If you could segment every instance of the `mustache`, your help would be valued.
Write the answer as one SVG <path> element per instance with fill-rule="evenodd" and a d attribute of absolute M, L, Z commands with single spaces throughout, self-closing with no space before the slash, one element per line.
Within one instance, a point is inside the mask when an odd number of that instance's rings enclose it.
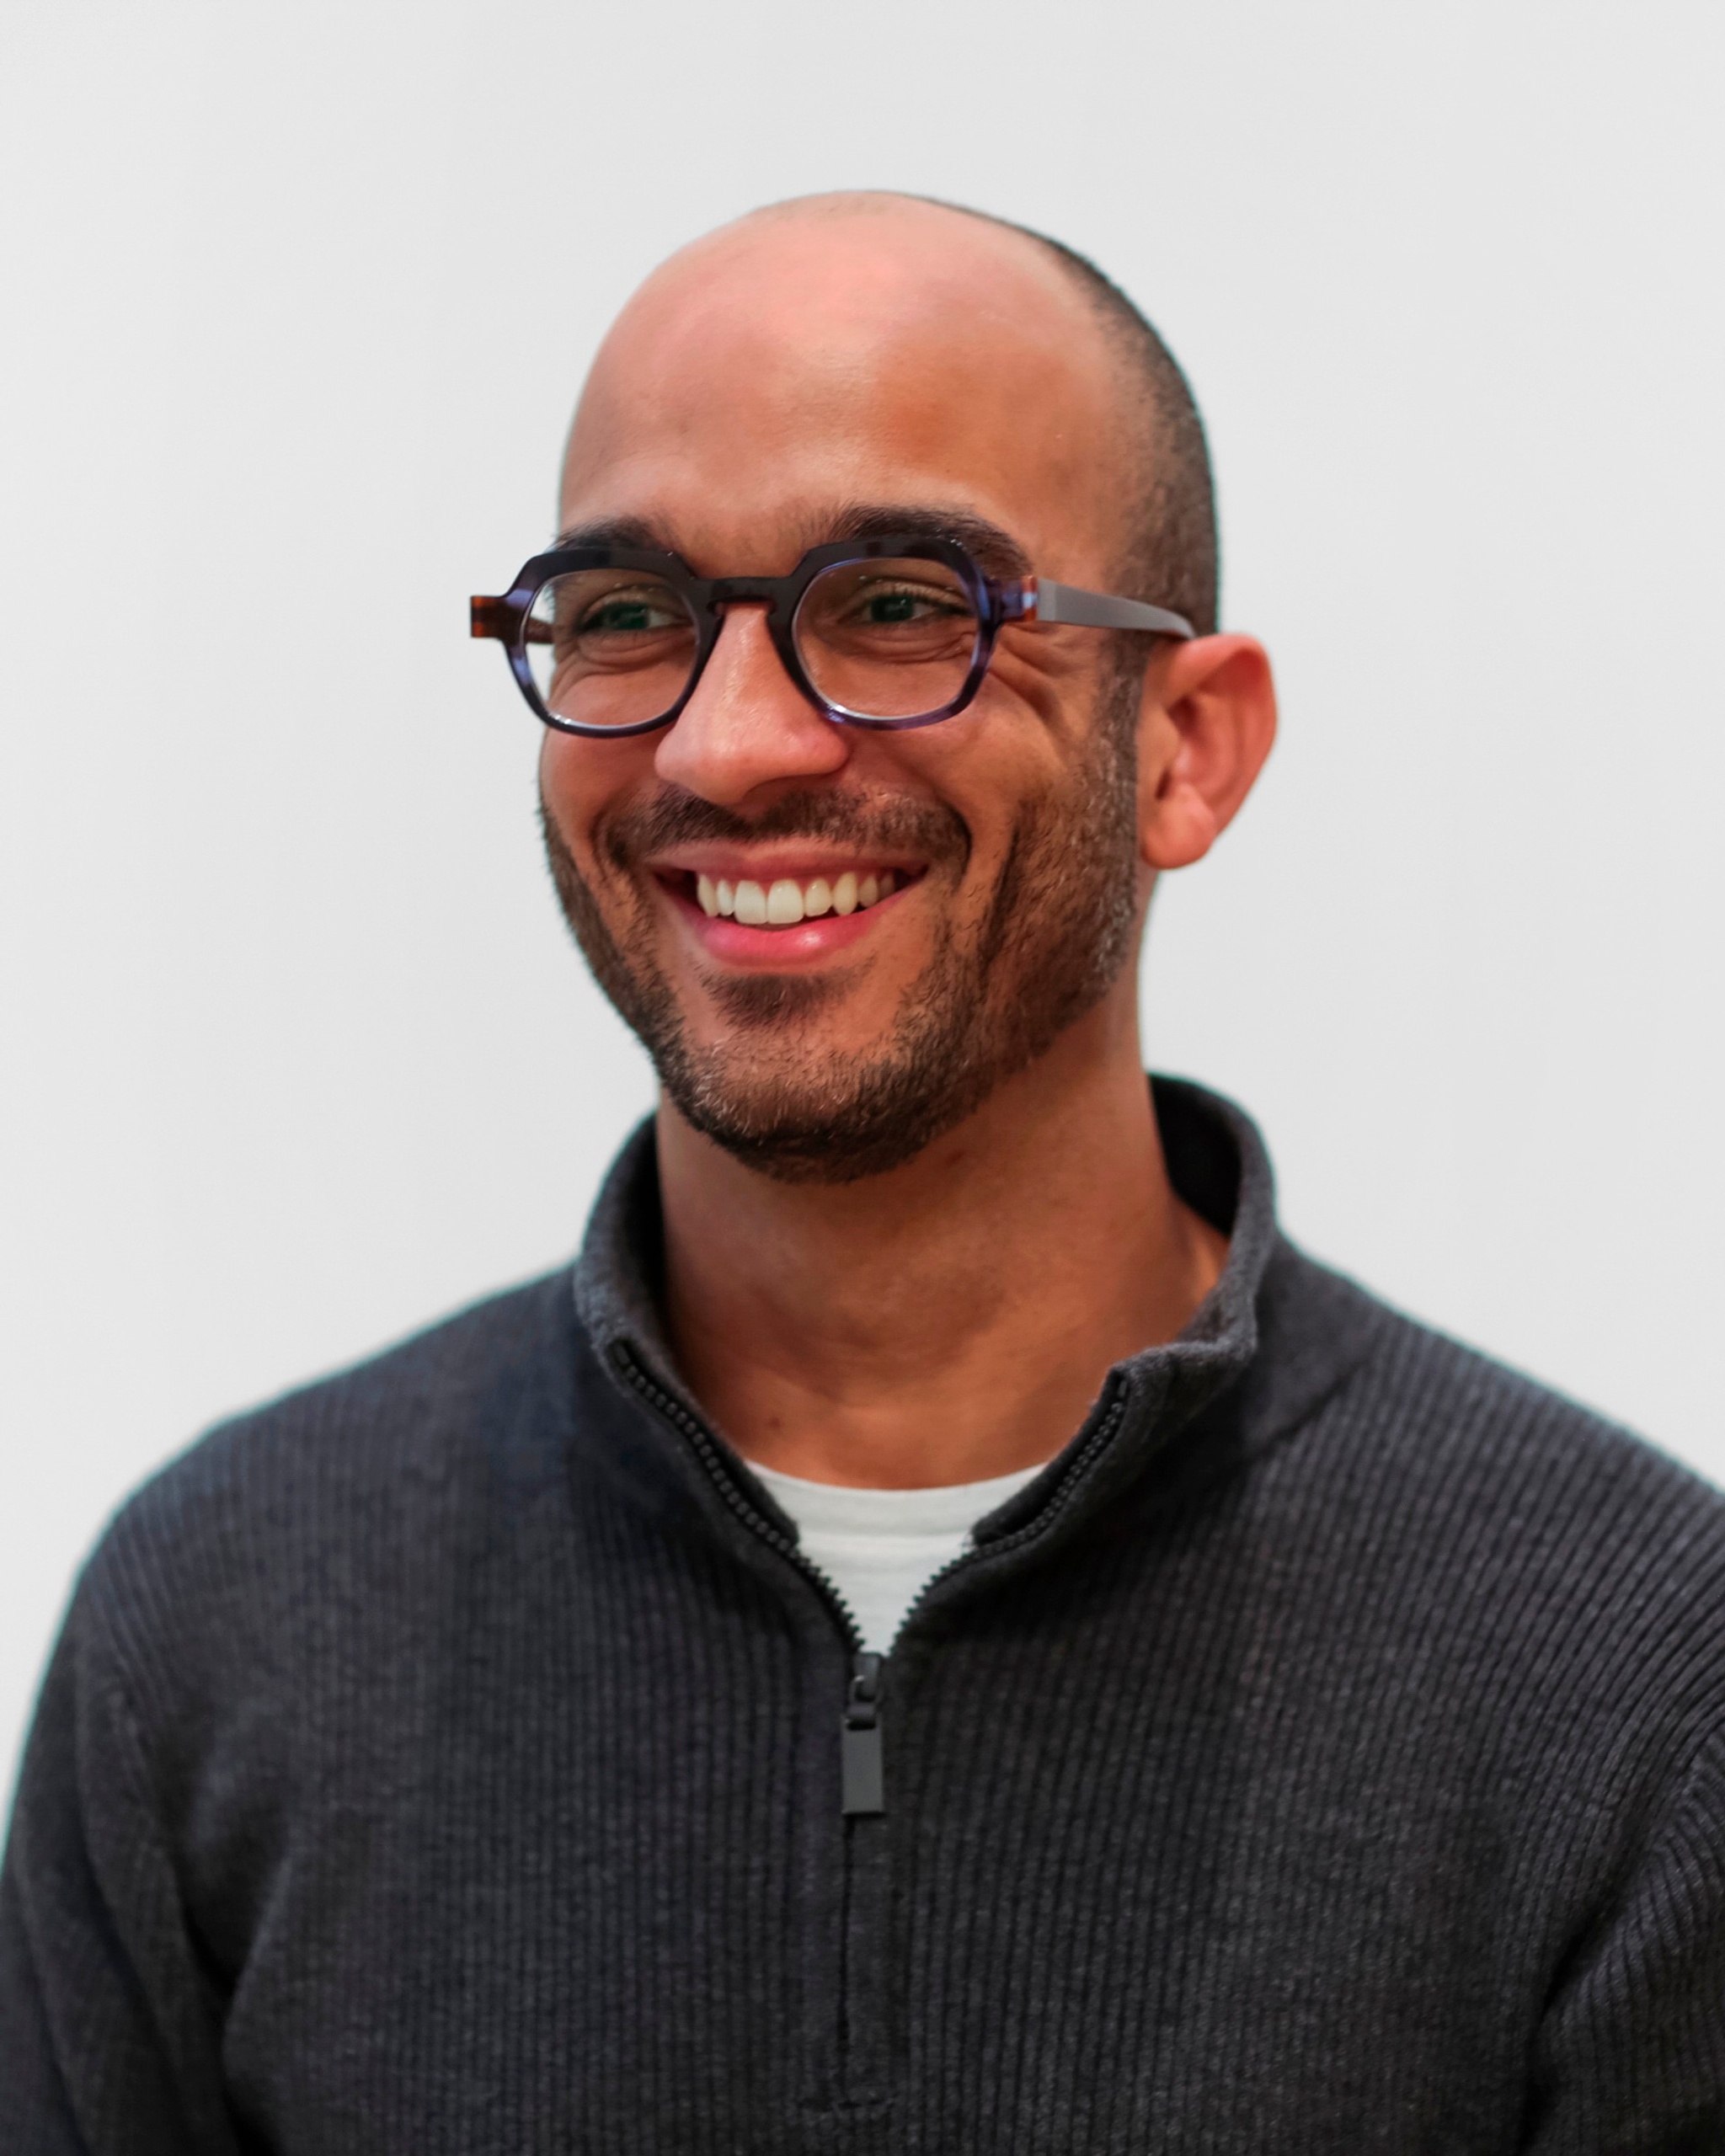
<path fill-rule="evenodd" d="M 595 847 L 615 869 L 626 873 L 641 857 L 674 846 L 706 841 L 737 843 L 795 837 L 847 845 L 865 854 L 873 848 L 911 851 L 929 862 L 950 862 L 962 867 L 970 851 L 970 832 L 955 809 L 927 800 L 830 789 L 787 792 L 750 817 L 680 788 L 667 788 L 648 801 L 624 806 L 607 815 L 595 833 Z"/>

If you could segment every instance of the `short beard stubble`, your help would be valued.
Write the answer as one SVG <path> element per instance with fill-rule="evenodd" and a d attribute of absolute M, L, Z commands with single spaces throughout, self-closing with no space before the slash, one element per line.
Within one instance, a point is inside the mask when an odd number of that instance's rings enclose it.
<path fill-rule="evenodd" d="M 963 941 L 947 915 L 928 964 L 904 992 L 891 1033 L 873 1056 L 825 1053 L 802 1037 L 806 1023 L 846 988 L 842 976 L 741 975 L 712 981 L 708 991 L 736 1030 L 724 1043 L 693 1043 L 670 982 L 650 958 L 652 900 L 631 873 L 645 854 L 667 845 L 798 836 L 918 854 L 933 869 L 968 859 L 969 835 L 955 812 L 931 803 L 825 792 L 788 793 L 751 819 L 684 792 L 660 798 L 601 824 L 595 844 L 630 894 L 633 951 L 614 930 L 541 799 L 547 862 L 566 920 L 600 986 L 648 1050 L 665 1093 L 686 1120 L 747 1166 L 780 1182 L 837 1185 L 880 1174 L 905 1163 L 972 1113 L 1001 1083 L 1034 1061 L 1102 999 L 1134 952 L 1136 926 L 1136 730 L 1146 654 L 1121 641 L 1099 684 L 1086 752 L 1065 785 L 1022 808 L 980 927 Z"/>

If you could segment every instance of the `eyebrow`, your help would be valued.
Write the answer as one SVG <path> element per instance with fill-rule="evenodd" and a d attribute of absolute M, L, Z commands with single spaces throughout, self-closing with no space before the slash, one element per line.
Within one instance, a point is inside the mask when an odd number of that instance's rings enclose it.
<path fill-rule="evenodd" d="M 666 536 L 647 520 L 635 516 L 621 515 L 591 520 L 566 526 L 558 531 L 553 542 L 556 549 L 610 546 L 648 551 L 676 552 Z"/>
<path fill-rule="evenodd" d="M 1027 551 L 1010 532 L 974 511 L 951 505 L 924 504 L 850 504 L 833 518 L 828 536 L 834 539 L 865 539 L 900 533 L 919 538 L 944 539 L 962 545 L 985 570 L 998 577 L 1016 578 L 1028 575 L 1032 565 Z"/>
<path fill-rule="evenodd" d="M 908 537 L 943 539 L 962 545 L 989 574 L 1005 580 L 1028 576 L 1031 561 L 1023 546 L 1007 530 L 968 509 L 942 504 L 849 502 L 807 522 L 803 536 L 805 548 L 831 541 L 873 538 L 901 533 Z M 681 554 L 671 532 L 638 515 L 616 515 L 574 523 L 559 532 L 554 544 L 559 548 L 611 546 Z"/>

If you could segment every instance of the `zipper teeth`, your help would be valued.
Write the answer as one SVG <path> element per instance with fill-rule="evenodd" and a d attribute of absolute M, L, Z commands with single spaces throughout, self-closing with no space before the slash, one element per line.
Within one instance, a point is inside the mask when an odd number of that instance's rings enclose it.
<path fill-rule="evenodd" d="M 965 1550 L 929 1577 L 906 1611 L 900 1630 L 908 1625 L 932 1591 L 943 1581 L 966 1564 L 1013 1549 L 1042 1532 L 1066 1508 L 1086 1468 L 1112 1438 L 1124 1415 L 1128 1396 L 1124 1385 L 1069 1468 L 1056 1490 L 1030 1521 L 997 1540 Z"/>
<path fill-rule="evenodd" d="M 733 1481 L 715 1440 L 703 1425 L 644 1372 L 623 1342 L 612 1346 L 612 1358 L 634 1389 L 685 1437 L 729 1508 L 773 1549 L 791 1562 L 819 1589 L 837 1616 L 853 1653 L 865 1651 L 860 1626 L 846 1599 L 829 1577 L 751 1505 Z M 1032 1519 L 1008 1534 L 961 1553 L 938 1569 L 925 1582 L 900 1622 L 901 1633 L 936 1586 L 959 1568 L 983 1556 L 1009 1551 L 1041 1532 L 1067 1507 L 1086 1469 L 1111 1440 L 1125 1413 L 1128 1390 L 1121 1385 L 1111 1405 L 1071 1463 L 1059 1487 Z"/>
<path fill-rule="evenodd" d="M 623 1342 L 613 1345 L 611 1357 L 634 1389 L 683 1435 L 729 1509 L 756 1534 L 793 1565 L 817 1588 L 835 1613 L 853 1654 L 865 1651 L 860 1625 L 847 1601 L 834 1582 L 750 1503 L 733 1481 L 712 1433 L 642 1369 Z"/>

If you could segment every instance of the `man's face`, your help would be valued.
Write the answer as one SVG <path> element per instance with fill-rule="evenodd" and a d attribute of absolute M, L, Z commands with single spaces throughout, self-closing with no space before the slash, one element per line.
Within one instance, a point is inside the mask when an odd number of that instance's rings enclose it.
<path fill-rule="evenodd" d="M 669 1097 L 688 1121 L 751 1164 L 781 1178 L 841 1182 L 896 1166 L 959 1120 L 1109 991 L 1132 954 L 1149 882 L 1136 855 L 1134 769 L 1142 663 L 1094 631 L 1008 627 L 975 702 L 950 721 L 899 735 L 833 725 L 805 702 L 779 664 L 757 605 L 732 607 L 698 690 L 671 728 L 617 742 L 546 733 L 540 773 L 547 846 L 563 905 L 598 979 L 651 1050 Z M 1087 310 L 1056 267 L 1014 237 L 951 213 L 905 205 L 754 220 L 687 251 L 648 283 L 608 339 L 576 417 L 562 490 L 565 527 L 625 527 L 708 575 L 782 574 L 862 511 L 891 508 L 998 531 L 984 567 L 1108 589 L 1122 548 L 1119 398 L 1110 357 Z M 802 921 L 757 922 L 752 885 L 777 916 L 806 908 Z M 730 915 L 702 905 L 722 883 L 740 896 Z"/>

